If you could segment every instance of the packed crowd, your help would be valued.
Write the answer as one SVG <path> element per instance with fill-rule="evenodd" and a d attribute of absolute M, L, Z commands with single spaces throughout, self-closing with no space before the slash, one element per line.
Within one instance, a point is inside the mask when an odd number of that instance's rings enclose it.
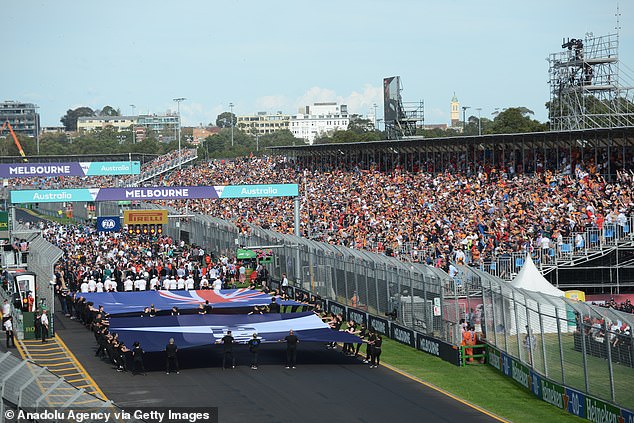
<path fill-rule="evenodd" d="M 579 161 L 561 166 L 562 171 L 542 170 L 532 174 L 523 174 L 508 166 L 497 169 L 488 167 L 471 176 L 446 172 L 439 174 L 398 170 L 387 173 L 374 168 L 303 168 L 282 157 L 254 157 L 228 161 L 210 161 L 205 165 L 186 168 L 160 177 L 151 182 L 155 185 L 294 183 L 300 184 L 302 236 L 329 243 L 397 255 L 407 250 L 416 262 L 443 257 L 478 264 L 490 258 L 514 252 L 553 247 L 589 228 L 601 229 L 606 225 L 612 225 L 622 233 L 627 227 L 634 210 L 632 173 L 620 171 L 615 182 L 607 182 L 600 174 L 601 166 Z M 293 201 L 289 199 L 238 199 L 234 200 L 188 200 L 188 210 L 220 217 L 232 221 L 245 232 L 249 232 L 249 224 L 286 233 L 293 232 Z M 185 209 L 183 201 L 164 201 L 163 204 Z"/>

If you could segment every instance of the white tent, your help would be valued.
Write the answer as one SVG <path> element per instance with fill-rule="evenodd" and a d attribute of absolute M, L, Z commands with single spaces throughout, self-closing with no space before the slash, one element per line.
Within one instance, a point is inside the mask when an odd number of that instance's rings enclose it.
<path fill-rule="evenodd" d="M 554 286 L 547 280 L 544 277 L 536 267 L 529 254 L 527 254 L 524 264 L 522 268 L 513 281 L 510 282 L 511 286 L 524 289 L 528 291 L 537 292 L 558 297 L 565 297 L 565 292 L 559 289 Z"/>
<path fill-rule="evenodd" d="M 549 283 L 536 267 L 529 254 L 527 254 L 523 267 L 510 284 L 514 288 L 519 289 L 524 303 L 517 313 L 518 322 L 515 322 L 515 316 L 511 317 L 513 329 L 526 334 L 525 325 L 530 323 L 535 333 L 539 332 L 538 328 L 541 327 L 544 333 L 555 333 L 559 330 L 567 330 L 566 317 L 566 304 L 562 299 L 566 293 Z M 541 324 L 537 312 L 542 313 Z M 559 329 L 557 323 L 558 318 L 560 322 Z"/>

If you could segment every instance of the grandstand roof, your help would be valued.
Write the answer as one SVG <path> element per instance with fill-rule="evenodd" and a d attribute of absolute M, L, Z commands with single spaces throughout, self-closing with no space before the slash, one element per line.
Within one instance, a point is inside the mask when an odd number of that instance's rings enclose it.
<path fill-rule="evenodd" d="M 373 149 L 378 150 L 399 149 L 393 153 L 401 152 L 419 151 L 421 147 L 443 151 L 460 150 L 467 146 L 481 147 L 495 145 L 506 145 L 516 147 L 518 143 L 527 148 L 537 145 L 543 147 L 567 145 L 573 146 L 573 142 L 580 147 L 590 146 L 605 147 L 620 147 L 626 145 L 634 145 L 634 127 L 587 129 L 583 130 L 536 132 L 508 134 L 493 134 L 477 136 L 467 136 L 436 138 L 417 137 L 399 140 L 389 140 L 349 143 L 334 143 L 310 145 L 267 147 L 271 150 L 282 153 L 294 153 L 298 155 L 325 154 L 331 154 L 341 152 Z"/>

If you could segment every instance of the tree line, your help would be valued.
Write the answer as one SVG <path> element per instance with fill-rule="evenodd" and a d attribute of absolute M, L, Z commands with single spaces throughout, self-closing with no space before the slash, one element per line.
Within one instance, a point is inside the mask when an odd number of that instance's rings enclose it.
<path fill-rule="evenodd" d="M 132 153 L 163 154 L 178 149 L 178 141 L 162 142 L 163 134 L 148 130 L 144 139 L 140 141 L 134 139 L 131 127 L 126 130 L 118 131 L 113 127 L 87 132 L 77 133 L 77 118 L 84 116 L 121 116 L 120 109 L 108 105 L 96 110 L 84 106 L 68 110 L 60 120 L 67 131 L 62 133 L 47 133 L 40 136 L 39 149 L 40 155 L 62 155 Z M 215 122 L 219 133 L 206 137 L 198 147 L 198 157 L 205 158 L 235 157 L 266 152 L 266 147 L 279 146 L 304 145 L 305 141 L 297 138 L 287 129 L 260 135 L 252 127 L 237 127 L 237 116 L 229 112 L 220 113 Z M 435 129 L 418 128 L 417 135 L 431 138 L 485 134 L 522 133 L 548 130 L 548 124 L 532 119 L 534 112 L 524 107 L 506 108 L 494 114 L 492 118 L 469 116 L 463 128 Z M 360 116 L 352 115 L 347 130 L 339 130 L 319 135 L 314 144 L 364 142 L 386 140 L 385 132 L 375 129 L 373 122 Z M 19 156 L 17 148 L 4 133 L 5 139 L 0 141 L 0 156 Z M 19 135 L 20 142 L 27 156 L 37 155 L 37 143 L 35 139 Z M 181 144 L 183 148 L 192 148 L 192 128 L 183 128 L 181 135 Z M 169 135 L 173 135 L 173 128 L 168 128 Z"/>

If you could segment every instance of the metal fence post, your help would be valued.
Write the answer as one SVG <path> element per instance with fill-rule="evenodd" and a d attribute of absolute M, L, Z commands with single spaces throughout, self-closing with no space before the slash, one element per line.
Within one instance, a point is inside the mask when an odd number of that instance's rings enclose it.
<path fill-rule="evenodd" d="M 565 385 L 566 383 L 564 363 L 564 357 L 563 344 L 561 336 L 561 324 L 559 316 L 559 309 L 555 306 L 555 313 L 557 328 L 557 334 L 558 338 L 559 350 L 561 369 L 562 384 Z"/>
<path fill-rule="evenodd" d="M 581 328 L 582 350 L 583 366 L 584 372 L 585 392 L 589 394 L 589 381 L 588 377 L 587 358 L 586 340 L 585 329 L 582 316 L 581 317 Z"/>
<path fill-rule="evenodd" d="M 615 390 L 614 386 L 612 358 L 611 349 L 612 346 L 610 340 L 610 335 L 613 333 L 609 331 L 607 322 L 604 322 L 604 330 L 605 336 L 603 341 L 607 343 L 606 347 L 609 377 L 610 383 L 611 400 L 615 403 Z M 616 333 L 615 336 L 619 336 Z"/>
<path fill-rule="evenodd" d="M 512 291 L 512 298 L 515 317 L 515 323 L 516 333 L 518 352 L 518 358 L 522 358 L 521 343 L 520 331 L 519 324 L 519 316 L 517 308 L 517 302 L 515 299 L 515 291 Z"/>
<path fill-rule="evenodd" d="M 546 348 L 546 343 L 544 333 L 543 316 L 541 311 L 541 307 L 539 302 L 537 302 L 537 306 L 538 310 L 537 310 L 539 318 L 541 340 L 542 344 L 542 351 L 544 367 L 544 375 L 548 377 L 549 372 L 548 371 L 548 364 Z M 558 331 L 559 333 L 559 326 Z"/>

